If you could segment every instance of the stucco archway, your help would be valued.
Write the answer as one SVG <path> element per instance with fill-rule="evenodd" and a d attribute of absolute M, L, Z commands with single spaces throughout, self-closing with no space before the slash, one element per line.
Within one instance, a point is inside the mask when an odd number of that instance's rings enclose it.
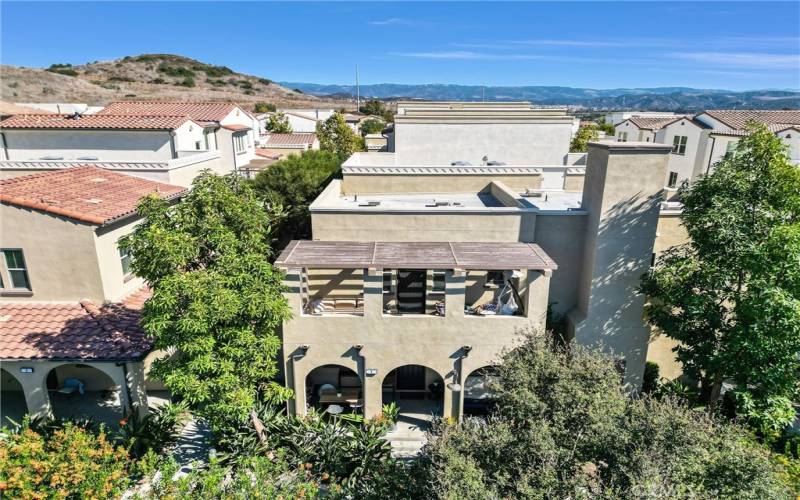
<path fill-rule="evenodd" d="M 100 366 L 77 363 L 65 363 L 56 366 L 49 370 L 44 380 L 49 396 L 52 413 L 55 418 L 86 418 L 102 422 L 111 427 L 117 426 L 120 419 L 124 417 L 126 413 L 125 405 L 126 397 L 121 391 L 125 391 L 124 383 L 120 383 L 115 380 L 115 374 Z"/>
<path fill-rule="evenodd" d="M 361 413 L 363 409 L 363 402 L 364 394 L 363 381 L 358 374 L 350 368 L 336 364 L 326 364 L 313 369 L 306 375 L 305 384 L 306 402 L 308 407 L 312 407 L 322 410 L 334 405 L 341 407 L 346 412 Z"/>
<path fill-rule="evenodd" d="M 498 373 L 497 367 L 492 365 L 488 365 L 476 369 L 471 372 L 465 377 L 462 385 L 463 397 L 463 416 L 484 416 L 491 412 L 496 405 L 497 399 L 496 393 L 492 389 L 493 382 L 497 379 Z"/>
<path fill-rule="evenodd" d="M 437 371 L 423 365 L 410 364 L 400 366 L 388 372 L 382 382 L 382 404 L 396 403 L 400 411 L 401 419 L 419 420 L 421 424 L 428 421 L 434 416 L 441 416 L 443 411 L 445 384 L 443 378 Z"/>
<path fill-rule="evenodd" d="M 11 425 L 10 419 L 17 423 L 21 422 L 23 416 L 29 412 L 26 401 L 23 387 L 19 379 L 10 372 L 4 369 L 0 369 L 0 426 Z"/>

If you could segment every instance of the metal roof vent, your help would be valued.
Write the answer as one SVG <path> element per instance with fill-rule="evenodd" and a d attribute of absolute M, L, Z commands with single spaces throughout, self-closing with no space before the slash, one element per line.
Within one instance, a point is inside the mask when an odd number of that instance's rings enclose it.
<path fill-rule="evenodd" d="M 471 163 L 468 161 L 462 160 L 459 160 L 451 162 L 451 166 L 471 166 Z"/>
<path fill-rule="evenodd" d="M 487 164 L 489 166 L 501 166 L 506 165 L 506 163 L 501 161 L 493 160 L 492 161 L 488 161 Z"/>
<path fill-rule="evenodd" d="M 375 207 L 380 205 L 382 203 L 379 201 L 365 201 L 367 202 L 360 203 L 359 206 L 368 207 Z"/>

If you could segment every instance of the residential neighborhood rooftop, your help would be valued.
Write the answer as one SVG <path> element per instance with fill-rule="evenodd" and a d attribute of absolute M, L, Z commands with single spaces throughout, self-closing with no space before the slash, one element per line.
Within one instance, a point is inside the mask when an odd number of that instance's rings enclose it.
<path fill-rule="evenodd" d="M 106 360 L 138 360 L 151 348 L 151 343 L 146 337 L 139 323 L 141 308 L 151 293 L 149 289 L 141 288 L 120 302 L 98 306 L 90 300 L 68 303 L 37 303 L 33 302 L 0 303 L 0 360 L 32 360 L 36 359 L 89 361 Z"/>
<path fill-rule="evenodd" d="M 134 213 L 141 198 L 152 193 L 166 199 L 173 199 L 184 193 L 188 189 L 182 187 L 171 185 L 113 172 L 92 166 L 83 166 L 12 178 L 0 181 L 0 202 L 11 205 L 38 210 L 93 224 L 104 225 Z"/>
<path fill-rule="evenodd" d="M 224 119 L 238 104 L 230 102 L 200 102 L 166 101 L 114 101 L 96 114 L 101 115 L 146 115 L 187 115 L 196 120 L 217 122 Z"/>
<path fill-rule="evenodd" d="M 174 130 L 192 119 L 185 115 L 138 115 L 134 116 L 113 114 L 73 115 L 43 114 L 26 114 L 12 116 L 0 122 L 0 129 L 115 129 L 130 130 L 134 129 L 153 130 Z"/>
<path fill-rule="evenodd" d="M 372 242 L 293 240 L 279 256 L 275 264 L 282 268 L 303 267 L 326 268 L 373 268 L 474 269 L 525 269 L 548 270 L 557 269 L 557 264 L 537 244 L 518 242 Z"/>
<path fill-rule="evenodd" d="M 800 125 L 800 110 L 707 110 L 700 114 L 705 114 L 723 123 L 732 129 L 742 130 L 749 121 L 757 121 L 765 124 L 769 126 L 778 125 L 788 129 L 790 125 Z"/>
<path fill-rule="evenodd" d="M 309 147 L 316 141 L 316 133 L 267 133 L 265 144 L 266 148 L 280 148 L 303 147 Z"/>
<path fill-rule="evenodd" d="M 627 119 L 639 128 L 649 130 L 658 130 L 670 124 L 682 119 L 690 119 L 690 116 L 682 115 L 676 116 L 655 117 L 649 116 L 633 116 Z"/>

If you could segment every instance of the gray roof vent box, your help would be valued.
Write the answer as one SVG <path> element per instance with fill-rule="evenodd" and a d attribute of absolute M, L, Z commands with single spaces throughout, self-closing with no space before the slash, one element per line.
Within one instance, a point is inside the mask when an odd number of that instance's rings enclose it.
<path fill-rule="evenodd" d="M 522 197 L 541 198 L 544 194 L 540 191 L 536 191 L 529 188 L 527 188 L 521 195 Z"/>
<path fill-rule="evenodd" d="M 463 160 L 457 160 L 452 162 L 451 161 L 451 166 L 471 166 L 471 163 L 467 161 Z"/>
<path fill-rule="evenodd" d="M 97 161 L 99 157 L 95 156 L 80 156 L 82 157 L 77 157 L 77 160 L 88 161 Z"/>
<path fill-rule="evenodd" d="M 359 206 L 368 207 L 375 207 L 380 205 L 382 203 L 379 201 L 369 201 L 368 199 L 368 201 L 360 203 Z"/>
<path fill-rule="evenodd" d="M 501 166 L 506 165 L 506 163 L 501 161 L 493 160 L 492 161 L 488 161 L 487 164 L 489 166 Z"/>
<path fill-rule="evenodd" d="M 426 203 L 426 207 L 442 207 L 455 206 L 459 207 L 462 206 L 462 202 L 454 202 L 443 200 L 433 200 L 433 203 L 427 204 Z"/>

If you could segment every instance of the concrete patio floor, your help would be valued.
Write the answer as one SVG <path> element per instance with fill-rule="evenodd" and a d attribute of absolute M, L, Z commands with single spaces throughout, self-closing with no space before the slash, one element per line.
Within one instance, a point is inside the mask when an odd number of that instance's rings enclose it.
<path fill-rule="evenodd" d="M 396 400 L 400 410 L 396 427 L 386 435 L 386 439 L 391 443 L 393 456 L 400 458 L 410 458 L 417 455 L 426 442 L 426 434 L 434 417 L 442 415 L 442 401 L 415 399 L 403 400 L 405 399 Z"/>
<path fill-rule="evenodd" d="M 49 394 L 54 417 L 59 418 L 89 418 L 104 423 L 108 428 L 116 429 L 124 415 L 118 391 L 87 391 L 82 395 L 78 393 L 68 394 L 62 394 L 52 390 Z"/>

